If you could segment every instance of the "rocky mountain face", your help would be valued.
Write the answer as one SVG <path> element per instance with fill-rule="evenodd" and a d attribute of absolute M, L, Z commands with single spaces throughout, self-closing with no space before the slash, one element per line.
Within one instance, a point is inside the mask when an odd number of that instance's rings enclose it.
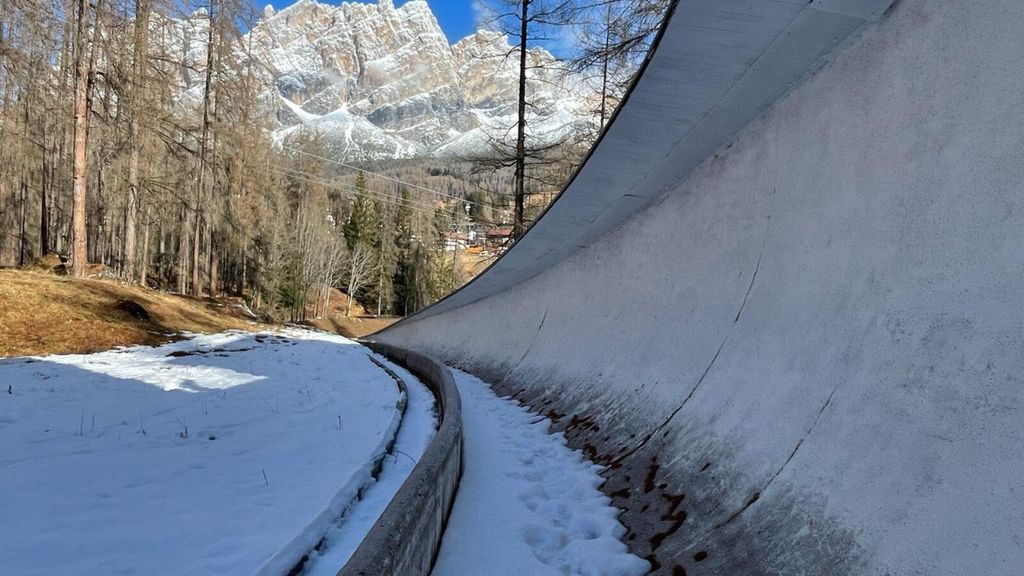
<path fill-rule="evenodd" d="M 354 161 L 431 155 L 466 156 L 488 151 L 490 139 L 502 136 L 515 122 L 518 60 L 505 35 L 483 30 L 451 46 L 425 0 L 412 0 L 396 8 L 390 0 L 380 0 L 378 4 L 344 3 L 332 6 L 311 0 L 303 0 L 277 13 L 269 6 L 249 37 L 268 91 L 267 103 L 276 112 L 276 138 L 286 143 L 304 135 L 317 135 L 332 154 Z M 533 105 L 529 123 L 531 137 L 546 142 L 584 128 L 588 96 L 584 81 L 563 73 L 553 55 L 537 47 L 529 52 L 531 70 L 528 89 Z"/>

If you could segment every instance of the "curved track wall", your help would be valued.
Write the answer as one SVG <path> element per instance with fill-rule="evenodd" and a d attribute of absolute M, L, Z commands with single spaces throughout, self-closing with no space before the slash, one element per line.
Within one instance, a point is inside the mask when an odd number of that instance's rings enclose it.
<path fill-rule="evenodd" d="M 428 352 L 484 377 L 546 414 L 595 460 L 609 465 L 607 489 L 624 512 L 630 546 L 653 561 L 658 574 L 898 574 L 1017 575 L 1024 564 L 1024 130 L 1024 7 L 1020 0 L 903 0 L 872 24 L 867 18 L 820 56 L 797 87 L 777 83 L 771 108 L 742 108 L 754 118 L 737 132 L 724 128 L 704 136 L 725 143 L 691 170 L 692 129 L 678 129 L 675 140 L 652 144 L 637 136 L 637 155 L 602 155 L 601 148 L 629 150 L 621 135 L 648 132 L 658 141 L 677 128 L 657 114 L 633 115 L 629 108 L 653 101 L 684 104 L 687 79 L 660 93 L 647 78 L 678 76 L 681 58 L 664 52 L 684 26 L 701 26 L 705 3 L 681 1 L 649 68 L 592 158 L 544 219 L 480 280 L 438 305 L 377 335 L 375 339 Z M 644 210 L 614 209 L 557 233 L 561 207 L 637 191 L 651 197 Z M 750 57 L 748 64 L 787 67 L 784 49 L 774 61 Z M 589 179 L 598 170 L 623 172 L 619 178 Z M 789 6 L 787 2 L 750 2 L 762 6 Z M 845 3 L 814 1 L 837 9 Z"/>
<path fill-rule="evenodd" d="M 338 576 L 378 576 L 382 575 L 427 576 L 433 566 L 461 477 L 462 467 L 462 419 L 461 400 L 450 370 L 438 361 L 418 353 L 376 342 L 363 342 L 366 346 L 405 367 L 434 393 L 440 413 L 440 425 L 437 433 L 411 473 Z"/>

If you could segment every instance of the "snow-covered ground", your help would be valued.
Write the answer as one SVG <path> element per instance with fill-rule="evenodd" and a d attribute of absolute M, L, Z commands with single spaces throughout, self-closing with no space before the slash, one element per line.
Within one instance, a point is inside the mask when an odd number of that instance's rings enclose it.
<path fill-rule="evenodd" d="M 23 576 L 62 574 L 272 574 L 310 550 L 346 509 L 358 488 L 370 482 L 369 462 L 382 453 L 400 425 L 399 390 L 391 377 L 371 362 L 366 349 L 340 337 L 298 330 L 267 334 L 231 333 L 203 336 L 157 348 L 140 347 L 96 354 L 0 360 L 0 573 Z M 416 425 L 404 426 L 400 449 L 417 454 L 433 424 L 429 393 L 408 377 Z M 398 463 L 386 467 L 382 482 L 402 482 L 405 457 L 397 453 Z M 369 498 L 352 509 L 352 517 L 374 514 Z M 351 549 L 361 536 L 350 534 Z"/>
<path fill-rule="evenodd" d="M 453 370 L 463 400 L 465 448 L 463 476 L 433 576 L 492 576 L 528 574 L 534 576 L 640 576 L 650 570 L 648 562 L 630 554 L 620 539 L 626 531 L 617 518 L 619 511 L 610 506 L 610 500 L 598 490 L 602 480 L 599 467 L 585 460 L 582 454 L 567 447 L 563 436 L 547 434 L 548 419 L 530 413 L 509 399 L 498 398 L 484 382 L 468 374 Z"/>
<path fill-rule="evenodd" d="M 413 469 L 435 434 L 437 426 L 436 402 L 432 393 L 409 372 L 377 355 L 377 359 L 387 365 L 407 384 L 409 400 L 405 416 L 398 433 L 392 453 L 385 461 L 378 481 L 365 490 L 362 500 L 353 506 L 341 523 L 333 525 L 326 535 L 325 545 L 307 561 L 300 576 L 335 576 L 341 566 L 345 565 Z"/>

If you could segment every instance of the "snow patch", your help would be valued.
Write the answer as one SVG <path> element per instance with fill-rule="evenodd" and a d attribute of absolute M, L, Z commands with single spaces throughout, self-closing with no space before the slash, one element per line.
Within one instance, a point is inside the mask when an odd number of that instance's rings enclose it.
<path fill-rule="evenodd" d="M 437 428 L 437 417 L 436 404 L 433 394 L 409 372 L 387 360 L 382 356 L 376 355 L 377 359 L 399 375 L 407 385 L 409 400 L 407 410 L 395 442 L 393 458 L 386 459 L 378 480 L 366 489 L 361 500 L 350 509 L 340 523 L 334 524 L 328 532 L 320 551 L 309 559 L 301 572 L 301 576 L 335 576 L 340 568 L 346 564 L 410 474 L 433 438 Z"/>
<path fill-rule="evenodd" d="M 396 426 L 398 390 L 393 380 L 369 360 L 367 349 L 338 336 L 292 329 L 260 334 L 235 332 L 200 337 L 156 348 L 137 347 L 96 354 L 0 360 L 0 493 L 7 496 L 0 510 L 0 565 L 3 573 L 24 576 L 60 574 L 254 574 L 274 558 L 283 560 L 305 540 L 316 540 L 327 528 L 336 511 L 353 499 L 347 488 L 365 477 L 366 469 Z"/>
<path fill-rule="evenodd" d="M 641 576 L 650 569 L 649 563 L 631 554 L 621 540 L 626 531 L 618 519 L 620 511 L 610 506 L 610 499 L 599 491 L 602 470 L 566 445 L 564 436 L 548 434 L 548 420 L 526 410 L 507 398 L 496 397 L 487 384 L 471 375 L 452 369 L 462 398 L 465 434 L 464 473 L 433 574 L 437 576 L 458 576 L 494 573 L 497 566 L 503 574 L 529 574 L 537 576 Z"/>

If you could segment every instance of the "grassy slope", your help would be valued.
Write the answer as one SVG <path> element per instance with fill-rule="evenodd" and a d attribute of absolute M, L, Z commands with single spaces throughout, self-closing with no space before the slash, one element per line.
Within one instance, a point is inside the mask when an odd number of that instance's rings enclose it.
<path fill-rule="evenodd" d="M 359 303 L 354 301 L 350 317 L 346 316 L 346 309 L 348 305 L 348 297 L 338 289 L 332 289 L 332 295 L 330 301 L 330 307 L 326 310 L 321 318 L 310 318 L 302 324 L 326 332 L 339 334 L 348 338 L 359 338 L 380 330 L 395 322 L 399 318 L 386 316 L 378 317 L 369 315 L 365 309 Z"/>
<path fill-rule="evenodd" d="M 349 338 L 359 338 L 383 329 L 400 319 L 399 317 L 355 317 L 347 318 L 342 315 L 336 315 L 325 318 L 320 318 L 307 321 L 308 325 L 325 332 L 336 333 Z"/>
<path fill-rule="evenodd" d="M 163 343 L 173 339 L 181 332 L 211 333 L 231 329 L 253 330 L 254 324 L 247 320 L 242 310 L 222 302 L 188 298 L 102 280 L 72 280 L 51 274 L 17 270 L 0 270 L 0 357 L 60 353 L 88 353 L 126 345 Z M 142 306 L 149 315 L 148 319 L 139 318 L 119 304 L 129 300 Z"/>

